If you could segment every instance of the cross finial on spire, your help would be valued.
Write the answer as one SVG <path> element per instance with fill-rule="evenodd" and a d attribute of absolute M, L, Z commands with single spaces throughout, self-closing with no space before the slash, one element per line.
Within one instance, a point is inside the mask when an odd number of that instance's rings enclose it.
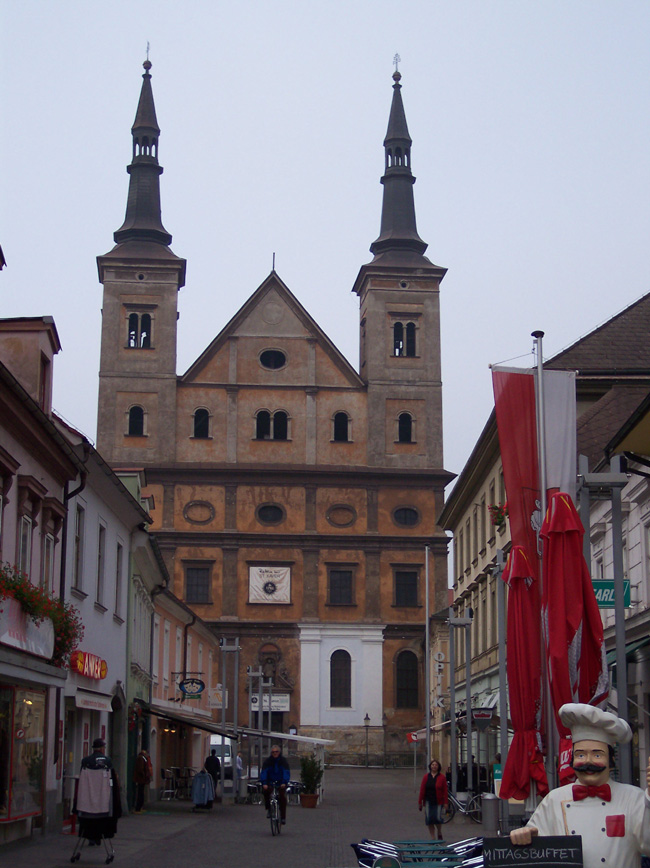
<path fill-rule="evenodd" d="M 401 61 L 401 56 L 396 52 L 393 59 L 393 63 L 395 67 L 395 71 L 393 75 L 394 81 L 399 82 L 401 78 L 401 75 L 399 71 L 398 66 Z"/>
<path fill-rule="evenodd" d="M 149 58 L 149 55 L 150 45 L 149 41 L 147 41 L 146 54 L 146 59 L 148 62 Z"/>

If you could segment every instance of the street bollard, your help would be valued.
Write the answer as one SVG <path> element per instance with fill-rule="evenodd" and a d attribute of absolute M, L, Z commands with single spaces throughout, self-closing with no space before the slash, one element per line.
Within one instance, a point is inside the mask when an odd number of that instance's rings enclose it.
<path fill-rule="evenodd" d="M 499 799 L 494 793 L 484 793 L 481 798 L 482 806 L 482 823 L 484 836 L 489 837 L 496 837 L 499 832 Z"/>

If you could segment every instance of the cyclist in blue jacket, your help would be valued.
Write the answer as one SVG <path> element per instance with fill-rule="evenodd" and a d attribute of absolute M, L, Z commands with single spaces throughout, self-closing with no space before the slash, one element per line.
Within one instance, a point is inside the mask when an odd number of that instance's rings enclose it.
<path fill-rule="evenodd" d="M 281 822 L 284 826 L 286 822 L 287 792 L 287 785 L 290 779 L 290 769 L 287 759 L 281 755 L 281 749 L 279 745 L 272 745 L 270 756 L 264 761 L 260 775 L 260 779 L 263 786 L 263 794 L 268 817 L 270 813 L 270 802 L 271 788 L 274 784 L 278 784 L 278 799 L 280 808 Z"/>

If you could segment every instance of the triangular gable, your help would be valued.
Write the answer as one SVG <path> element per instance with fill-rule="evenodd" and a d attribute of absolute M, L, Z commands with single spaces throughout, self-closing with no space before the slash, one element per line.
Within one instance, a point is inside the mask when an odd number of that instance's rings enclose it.
<path fill-rule="evenodd" d="M 650 332 L 650 292 L 600 326 L 561 352 L 545 363 L 545 368 L 556 369 L 577 370 L 580 374 L 607 372 L 620 375 L 625 372 L 639 372 L 650 373 L 650 342 L 647 337 Z"/>
<path fill-rule="evenodd" d="M 294 337 L 314 338 L 342 375 L 349 385 L 356 388 L 365 386 L 363 382 L 355 370 L 313 319 L 276 273 L 272 271 L 266 279 L 250 297 L 205 350 L 179 379 L 183 382 L 193 382 L 200 381 L 202 373 L 230 338 L 235 336 L 286 337 Z M 273 328 L 273 307 L 283 306 L 290 311 L 290 316 L 282 322 L 281 333 L 276 333 Z"/>

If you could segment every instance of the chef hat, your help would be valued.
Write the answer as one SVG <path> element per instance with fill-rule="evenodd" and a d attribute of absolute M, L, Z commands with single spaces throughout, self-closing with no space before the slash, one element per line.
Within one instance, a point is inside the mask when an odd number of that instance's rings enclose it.
<path fill-rule="evenodd" d="M 590 705 L 578 703 L 569 703 L 562 706 L 559 711 L 560 719 L 565 726 L 570 729 L 574 745 L 578 742 L 584 740 L 591 740 L 603 742 L 613 746 L 619 743 L 628 743 L 632 737 L 632 732 L 628 723 L 614 714 Z"/>

